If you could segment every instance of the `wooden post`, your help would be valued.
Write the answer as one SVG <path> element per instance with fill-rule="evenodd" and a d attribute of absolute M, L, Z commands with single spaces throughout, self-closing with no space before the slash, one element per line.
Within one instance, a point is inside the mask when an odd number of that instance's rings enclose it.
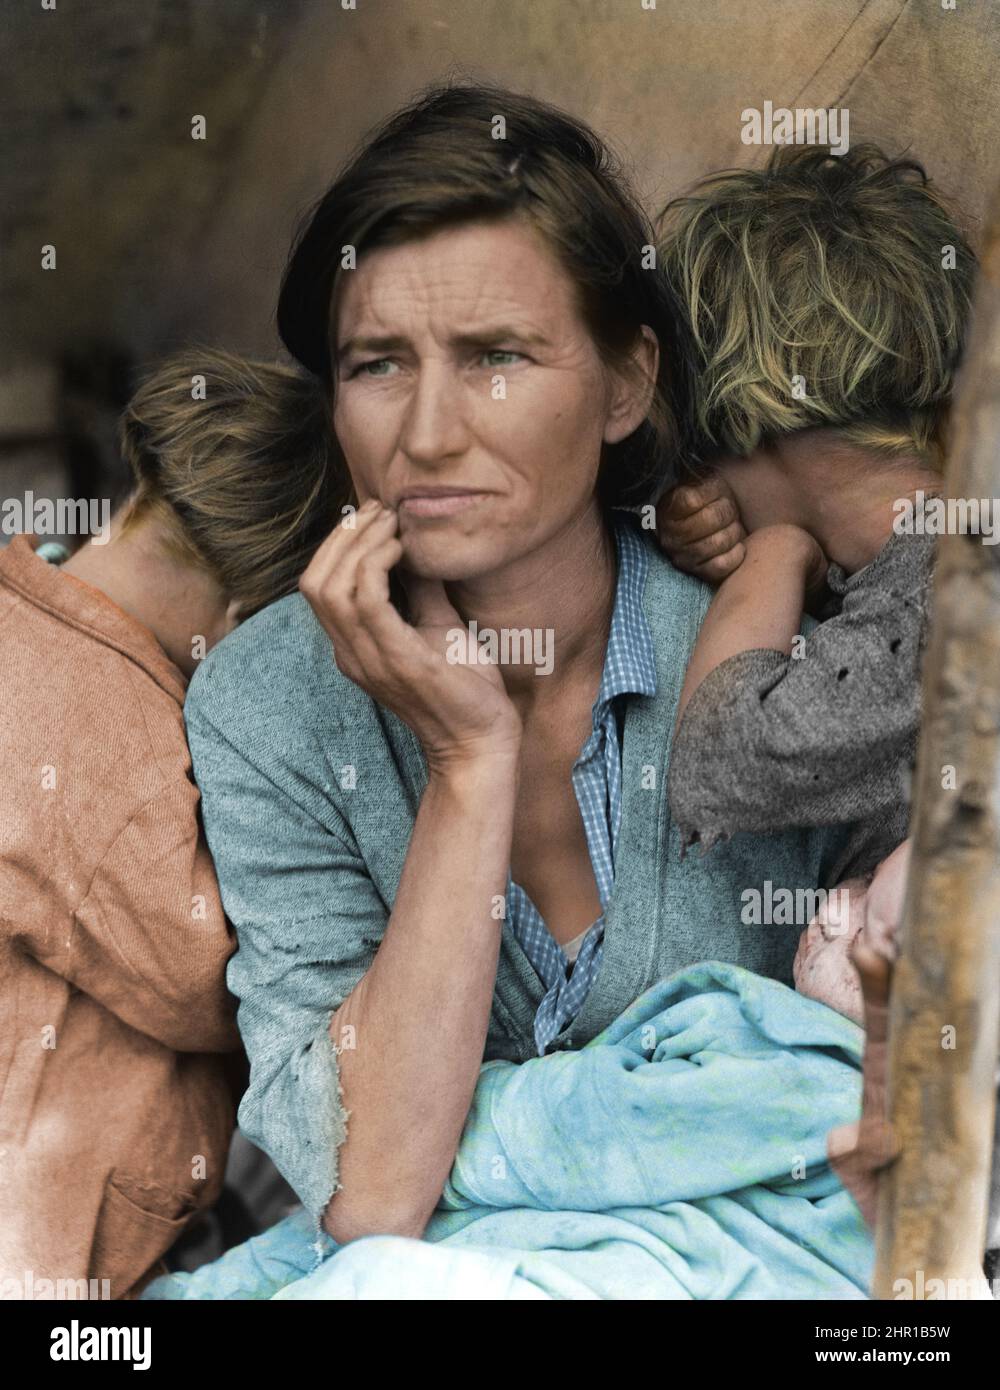
<path fill-rule="evenodd" d="M 909 1279 L 915 1297 L 944 1296 L 930 1280 L 973 1280 L 981 1269 L 992 1152 L 1000 1012 L 1000 547 L 971 534 L 944 534 L 938 541 L 931 630 L 923 676 L 923 721 L 914 787 L 913 850 L 889 1014 L 888 1113 L 902 1152 L 880 1181 L 873 1297 L 898 1298 Z M 956 396 L 944 496 L 956 499 L 993 499 L 1000 517 L 1000 196 L 989 224 L 976 293 L 971 333 Z M 951 1296 L 984 1296 L 960 1285 L 952 1285 Z"/>

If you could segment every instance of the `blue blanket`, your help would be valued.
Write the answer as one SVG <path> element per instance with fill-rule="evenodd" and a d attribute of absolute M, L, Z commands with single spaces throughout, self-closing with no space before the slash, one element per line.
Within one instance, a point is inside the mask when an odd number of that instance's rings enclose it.
<path fill-rule="evenodd" d="M 651 988 L 584 1049 L 526 1061 L 484 1063 L 452 1172 L 423 1240 L 373 1235 L 339 1248 L 301 1211 L 198 1271 L 157 1279 L 142 1295 L 148 1299 L 508 1298 L 627 1299 L 856 1299 L 868 1297 L 872 1243 L 853 1200 L 830 1170 L 824 1153 L 827 1130 L 858 1117 L 863 1033 L 853 1022 L 779 983 L 722 962 L 693 966 Z"/>

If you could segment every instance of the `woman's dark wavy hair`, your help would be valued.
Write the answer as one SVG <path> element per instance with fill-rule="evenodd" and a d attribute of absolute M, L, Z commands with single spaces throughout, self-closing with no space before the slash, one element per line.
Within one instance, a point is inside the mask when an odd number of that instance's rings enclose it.
<path fill-rule="evenodd" d="M 605 365 L 636 380 L 629 353 L 644 323 L 653 329 L 660 344 L 660 363 L 649 416 L 627 440 L 604 447 L 597 488 L 604 506 L 630 505 L 656 498 L 682 449 L 678 421 L 683 418 L 683 356 L 676 343 L 679 320 L 667 281 L 657 267 L 653 228 L 630 188 L 620 160 L 588 126 L 537 98 L 486 85 L 450 84 L 428 88 L 371 134 L 307 215 L 298 232 L 283 279 L 277 311 L 279 333 L 291 356 L 334 389 L 329 330 L 342 277 L 343 248 L 354 247 L 358 262 L 371 249 L 409 242 L 444 227 L 479 219 L 524 218 L 538 230 L 577 288 L 579 309 Z"/>

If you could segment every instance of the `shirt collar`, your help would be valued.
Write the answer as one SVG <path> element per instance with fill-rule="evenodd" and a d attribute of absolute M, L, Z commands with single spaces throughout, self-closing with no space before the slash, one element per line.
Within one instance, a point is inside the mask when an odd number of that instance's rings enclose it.
<path fill-rule="evenodd" d="M 183 705 L 187 681 L 182 673 L 168 657 L 148 628 L 119 607 L 101 591 L 36 555 L 35 550 L 41 538 L 30 534 L 20 534 L 0 551 L 0 585 L 10 588 L 24 600 L 122 654 L 140 667 L 171 697 Z"/>
<path fill-rule="evenodd" d="M 632 514 L 618 509 L 611 515 L 617 552 L 618 572 L 615 600 L 600 689 L 593 710 L 595 728 L 610 702 L 617 695 L 630 693 L 654 696 L 657 687 L 654 643 L 642 605 L 649 563 L 646 544 L 638 532 Z"/>

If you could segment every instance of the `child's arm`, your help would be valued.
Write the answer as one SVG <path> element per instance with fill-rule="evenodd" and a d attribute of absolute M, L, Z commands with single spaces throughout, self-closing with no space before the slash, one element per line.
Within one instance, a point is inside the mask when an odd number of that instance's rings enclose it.
<path fill-rule="evenodd" d="M 235 1020 L 236 1001 L 226 986 L 226 966 L 237 944 L 223 911 L 211 857 L 199 827 L 199 792 L 190 776 L 177 774 L 133 816 L 111 844 L 74 912 L 68 941 L 54 931 L 32 948 L 33 956 L 133 1028 L 178 1052 L 225 1052 L 241 1046 Z"/>
<path fill-rule="evenodd" d="M 866 569 L 843 581 L 841 613 L 818 625 L 808 638 L 793 643 L 810 571 L 807 545 L 796 550 L 788 536 L 772 545 L 765 527 L 748 538 L 748 551 L 762 553 L 751 569 L 749 557 L 718 591 L 693 656 L 668 771 L 671 811 L 688 844 L 697 839 L 706 845 L 739 831 L 759 832 L 897 818 L 905 802 L 904 774 L 914 756 L 919 724 L 919 668 L 925 625 L 926 592 L 933 555 L 933 537 L 895 537 Z"/>
<path fill-rule="evenodd" d="M 789 654 L 799 629 L 807 595 L 824 581 L 828 564 L 818 543 L 803 529 L 788 525 L 773 525 L 758 530 L 744 540 L 745 559 L 721 585 L 704 620 L 687 671 L 678 706 L 678 723 L 693 693 L 716 667 L 731 657 L 746 651 L 767 649 Z"/>

